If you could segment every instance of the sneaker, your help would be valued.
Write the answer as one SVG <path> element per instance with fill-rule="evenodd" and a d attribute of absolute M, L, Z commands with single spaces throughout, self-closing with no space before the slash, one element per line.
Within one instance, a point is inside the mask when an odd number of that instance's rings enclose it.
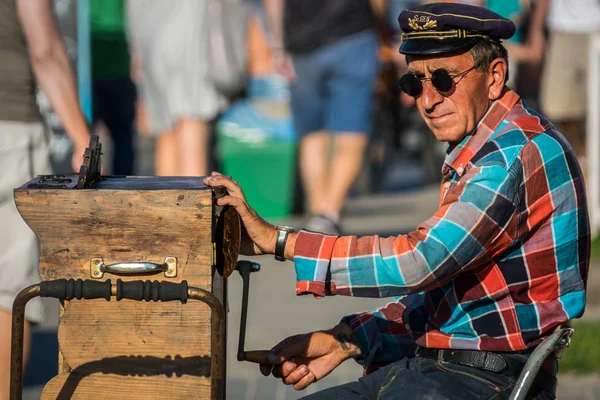
<path fill-rule="evenodd" d="M 316 215 L 309 219 L 304 228 L 310 231 L 339 236 L 341 234 L 340 230 L 339 225 L 334 222 L 325 216 L 321 215 Z"/>

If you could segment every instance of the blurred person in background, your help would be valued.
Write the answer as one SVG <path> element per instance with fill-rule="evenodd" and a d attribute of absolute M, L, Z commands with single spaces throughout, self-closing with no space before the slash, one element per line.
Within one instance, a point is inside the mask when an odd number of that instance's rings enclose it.
<path fill-rule="evenodd" d="M 339 233 L 340 213 L 348 193 L 362 166 L 364 155 L 373 127 L 373 91 L 378 69 L 377 49 L 378 45 L 376 26 L 379 20 L 384 18 L 385 0 L 264 0 L 264 6 L 273 36 L 273 52 L 276 64 L 281 72 L 291 83 L 291 105 L 295 128 L 300 137 L 299 160 L 300 173 L 311 216 L 305 227 L 310 230 L 328 233 Z M 330 163 L 329 158 L 331 139 L 334 143 Z"/>
<path fill-rule="evenodd" d="M 524 21 L 525 16 L 531 5 L 531 0 L 487 0 L 485 3 L 486 8 L 504 17 L 512 20 L 515 24 L 517 29 L 514 36 L 505 43 L 506 48 L 509 53 L 509 68 L 511 72 L 509 79 L 507 83 L 510 87 L 514 87 L 516 81 L 517 71 L 517 66 L 519 62 L 532 61 L 533 54 L 525 43 L 524 39 L 521 34 L 521 27 Z"/>
<path fill-rule="evenodd" d="M 90 19 L 92 87 L 93 93 L 93 122 L 103 121 L 110 134 L 113 143 L 112 174 L 119 175 L 132 175 L 134 171 L 134 129 L 136 94 L 136 88 L 130 77 L 130 58 L 125 26 L 125 0 L 94 0 L 89 3 Z"/>
<path fill-rule="evenodd" d="M 534 33 L 538 38 L 538 53 L 544 51 L 543 40 L 543 25 L 544 17 L 549 31 L 549 35 L 541 87 L 541 102 L 542 110 L 551 121 L 561 124 L 565 135 L 577 154 L 585 171 L 585 118 L 587 110 L 587 98 L 589 51 L 590 38 L 593 33 L 600 32 L 600 0 L 537 0 L 538 10 L 542 17 L 538 18 L 541 22 L 536 24 Z M 598 73 L 596 70 L 589 73 Z"/>
<path fill-rule="evenodd" d="M 162 176 L 201 176 L 207 174 L 210 126 L 209 122 L 223 110 L 227 103 L 226 98 L 214 86 L 208 76 L 207 52 L 206 47 L 210 45 L 204 38 L 207 33 L 209 1 L 186 0 L 170 1 L 140 0 L 128 0 L 127 7 L 128 29 L 134 62 L 134 68 L 139 68 L 138 91 L 148 115 L 151 135 L 156 135 L 155 174 Z"/>
<path fill-rule="evenodd" d="M 481 7 L 485 6 L 486 0 L 421 0 L 422 5 L 423 4 L 436 3 L 457 3 L 471 5 Z"/>
<path fill-rule="evenodd" d="M 393 31 L 394 43 L 388 47 L 395 67 L 393 83 L 388 88 L 397 98 L 388 110 L 394 117 L 394 131 L 390 132 L 393 138 L 385 138 L 384 156 L 386 160 L 383 165 L 382 174 L 378 174 L 384 187 L 395 188 L 412 187 L 429 183 L 438 183 L 441 177 L 441 170 L 439 166 L 444 159 L 446 147 L 427 134 L 427 128 L 414 106 L 415 104 L 414 98 L 401 91 L 399 85 L 399 80 L 407 71 L 406 58 L 396 50 L 401 46 L 401 33 L 398 26 L 397 17 L 403 10 L 413 8 L 422 4 L 422 0 L 388 0 L 388 25 Z M 378 135 L 387 134 L 378 127 Z M 416 160 L 420 164 L 415 164 Z M 392 143 L 391 147 L 388 143 Z"/>
<path fill-rule="evenodd" d="M 82 156 L 89 142 L 89 131 L 87 123 L 79 107 L 75 78 L 53 15 L 51 0 L 0 0 L 0 212 L 3 227 L 0 231 L 0 399 L 8 399 L 11 332 L 11 312 L 13 300 L 20 290 L 39 281 L 38 264 L 39 251 L 36 237 L 19 215 L 13 200 L 13 189 L 41 174 L 51 174 L 49 137 L 42 123 L 42 119 L 35 98 L 36 80 L 48 98 L 74 145 L 72 169 L 78 171 L 82 161 Z M 43 315 L 42 303 L 35 298 L 26 308 L 24 361 L 29 353 L 31 324 L 41 322 Z"/>

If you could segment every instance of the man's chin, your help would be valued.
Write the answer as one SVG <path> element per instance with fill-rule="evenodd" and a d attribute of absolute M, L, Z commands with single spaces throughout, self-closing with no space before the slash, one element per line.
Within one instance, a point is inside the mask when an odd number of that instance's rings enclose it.
<path fill-rule="evenodd" d="M 449 142 L 454 141 L 455 135 L 451 131 L 443 129 L 439 129 L 431 127 L 432 128 L 430 128 L 437 141 L 444 142 Z"/>
<path fill-rule="evenodd" d="M 436 138 L 441 141 L 446 141 L 450 138 L 456 136 L 454 132 L 456 128 L 455 124 L 451 124 L 448 120 L 447 123 L 439 124 L 434 123 L 430 121 L 429 125 L 428 123 L 430 129 L 433 133 Z"/>

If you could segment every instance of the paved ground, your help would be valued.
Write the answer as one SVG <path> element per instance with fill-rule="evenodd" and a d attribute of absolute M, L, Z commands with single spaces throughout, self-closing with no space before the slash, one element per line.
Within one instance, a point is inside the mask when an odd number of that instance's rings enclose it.
<path fill-rule="evenodd" d="M 252 277 L 249 310 L 249 321 L 246 344 L 247 349 L 268 349 L 286 336 L 298 333 L 331 327 L 343 316 L 349 313 L 369 309 L 382 304 L 382 300 L 334 297 L 317 300 L 311 297 L 295 297 L 294 292 L 294 278 L 293 263 L 277 263 L 272 257 L 261 257 L 257 260 L 262 264 L 263 270 Z M 327 378 L 310 387 L 306 392 L 298 393 L 282 384 L 277 379 L 263 377 L 255 364 L 236 362 L 235 357 L 238 336 L 241 290 L 241 279 L 235 274 L 229 280 L 229 315 L 227 389 L 229 399 L 294 399 L 321 389 L 356 379 L 361 373 L 361 367 L 349 361 L 337 369 Z M 343 227 L 346 232 L 359 235 L 372 234 L 390 235 L 409 231 L 435 211 L 439 189 L 435 186 L 408 193 L 380 196 L 374 196 L 352 199 L 348 206 L 348 216 Z M 48 319 L 34 332 L 33 355 L 26 376 L 25 399 L 37 399 L 44 383 L 56 373 L 56 302 L 47 301 Z M 559 399 L 599 399 L 600 387 L 600 378 L 595 376 L 582 377 L 564 376 L 560 379 Z M 300 226 L 301 220 L 286 221 L 293 226 Z"/>

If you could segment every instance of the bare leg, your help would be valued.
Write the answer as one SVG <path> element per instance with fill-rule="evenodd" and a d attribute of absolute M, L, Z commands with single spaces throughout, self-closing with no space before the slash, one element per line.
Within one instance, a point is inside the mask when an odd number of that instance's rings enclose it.
<path fill-rule="evenodd" d="M 368 136 L 358 133 L 344 133 L 335 135 L 335 146 L 331 164 L 329 174 L 326 180 L 328 187 L 327 194 L 328 200 L 325 204 L 323 210 L 324 215 L 334 215 L 338 218 L 345 201 L 348 193 L 351 187 L 361 170 L 365 152 L 368 142 Z"/>
<path fill-rule="evenodd" d="M 174 131 L 166 131 L 156 138 L 155 159 L 155 175 L 160 176 L 178 176 L 178 153 L 176 137 Z"/>
<path fill-rule="evenodd" d="M 325 131 L 318 131 L 307 135 L 303 137 L 300 143 L 299 160 L 300 171 L 304 189 L 307 196 L 309 211 L 313 214 L 320 214 L 326 210 L 328 201 L 327 189 L 330 183 L 328 177 L 328 154 L 330 139 L 329 133 Z"/>
<path fill-rule="evenodd" d="M 10 367 L 11 345 L 11 335 L 12 317 L 11 313 L 3 309 L 0 312 L 0 400 L 9 400 L 10 378 Z M 29 321 L 25 321 L 24 328 L 24 347 L 23 362 L 24 368 L 29 355 L 31 343 L 30 325 Z"/>
<path fill-rule="evenodd" d="M 204 176 L 207 174 L 208 162 L 208 125 L 206 121 L 194 118 L 181 118 L 176 126 L 177 148 L 177 154 L 179 161 L 179 175 L 184 176 Z"/>

